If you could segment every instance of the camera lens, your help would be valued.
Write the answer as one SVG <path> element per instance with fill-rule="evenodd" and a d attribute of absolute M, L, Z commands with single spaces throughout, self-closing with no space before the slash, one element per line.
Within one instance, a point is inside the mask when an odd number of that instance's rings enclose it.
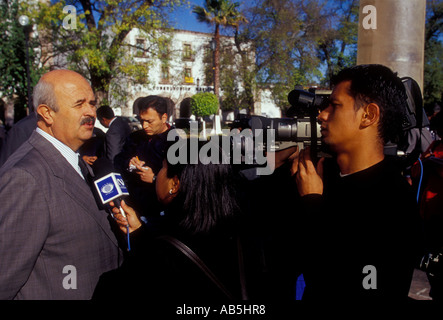
<path fill-rule="evenodd" d="M 277 124 L 277 128 L 276 133 L 278 140 L 285 141 L 295 141 L 297 136 L 297 124 L 295 120 L 291 120 L 287 121 L 280 120 Z"/>

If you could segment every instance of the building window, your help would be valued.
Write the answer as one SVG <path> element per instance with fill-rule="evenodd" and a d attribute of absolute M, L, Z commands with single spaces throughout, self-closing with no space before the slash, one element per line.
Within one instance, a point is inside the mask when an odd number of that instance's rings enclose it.
<path fill-rule="evenodd" d="M 144 57 L 145 55 L 145 39 L 136 39 L 136 56 L 139 57 Z"/>
<path fill-rule="evenodd" d="M 187 43 L 186 42 L 183 46 L 183 59 L 186 60 L 193 60 L 194 58 L 192 50 L 192 45 Z"/>
<path fill-rule="evenodd" d="M 165 65 L 162 65 L 161 70 L 161 83 L 169 83 L 170 78 L 169 71 L 169 66 Z"/>
<path fill-rule="evenodd" d="M 193 84 L 194 82 L 194 80 L 192 76 L 192 69 L 190 68 L 185 68 L 185 75 L 184 80 L 185 84 Z"/>

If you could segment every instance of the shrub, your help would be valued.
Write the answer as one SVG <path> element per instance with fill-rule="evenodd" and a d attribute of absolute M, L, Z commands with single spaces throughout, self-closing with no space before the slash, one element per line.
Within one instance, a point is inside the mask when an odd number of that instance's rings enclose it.
<path fill-rule="evenodd" d="M 215 94 L 207 92 L 202 93 L 198 93 L 191 97 L 191 109 L 192 113 L 197 117 L 201 117 L 208 116 L 214 114 L 218 111 L 219 103 L 218 99 Z"/>

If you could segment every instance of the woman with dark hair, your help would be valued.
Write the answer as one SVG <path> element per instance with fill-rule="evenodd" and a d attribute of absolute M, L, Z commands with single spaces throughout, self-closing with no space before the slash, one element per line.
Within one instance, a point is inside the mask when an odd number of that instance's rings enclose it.
<path fill-rule="evenodd" d="M 243 278 L 242 273 L 242 250 L 238 236 L 238 218 L 239 211 L 235 196 L 235 183 L 231 166 L 217 157 L 202 155 L 200 151 L 204 144 L 199 143 L 197 162 L 191 160 L 191 144 L 190 140 L 186 140 L 176 152 L 187 157 L 179 157 L 181 162 L 173 164 L 170 158 L 178 157 L 166 157 L 156 179 L 156 191 L 159 201 L 166 206 L 161 229 L 151 230 L 138 219 L 136 212 L 122 200 L 122 207 L 128 218 L 123 217 L 117 208 L 113 209 L 115 219 L 124 233 L 129 226 L 131 250 L 127 258 L 119 269 L 103 275 L 95 291 L 94 298 L 101 299 L 125 295 L 125 299 L 185 300 L 211 301 L 230 298 L 237 299 L 246 298 L 245 293 L 242 289 Z M 219 156 L 223 156 L 222 150 L 217 146 Z"/>

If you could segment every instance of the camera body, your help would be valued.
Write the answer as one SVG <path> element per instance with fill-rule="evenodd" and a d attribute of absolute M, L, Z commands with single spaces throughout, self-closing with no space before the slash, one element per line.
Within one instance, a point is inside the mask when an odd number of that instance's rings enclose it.
<path fill-rule="evenodd" d="M 298 86 L 288 94 L 288 100 L 291 106 L 287 111 L 285 118 L 269 118 L 255 115 L 249 116 L 243 114 L 239 114 L 232 124 L 231 129 L 236 128 L 241 131 L 246 130 L 251 130 L 251 133 L 254 138 L 256 147 L 261 150 L 271 152 L 282 150 L 295 146 L 298 146 L 300 150 L 310 145 L 312 154 L 316 156 L 321 156 L 318 152 L 321 148 L 321 140 L 320 125 L 317 119 L 319 112 L 328 102 L 328 98 L 332 90 L 319 90 L 312 88 L 306 91 L 300 86 Z M 241 140 L 243 136 L 233 138 L 233 145 L 244 150 L 246 141 Z"/>

